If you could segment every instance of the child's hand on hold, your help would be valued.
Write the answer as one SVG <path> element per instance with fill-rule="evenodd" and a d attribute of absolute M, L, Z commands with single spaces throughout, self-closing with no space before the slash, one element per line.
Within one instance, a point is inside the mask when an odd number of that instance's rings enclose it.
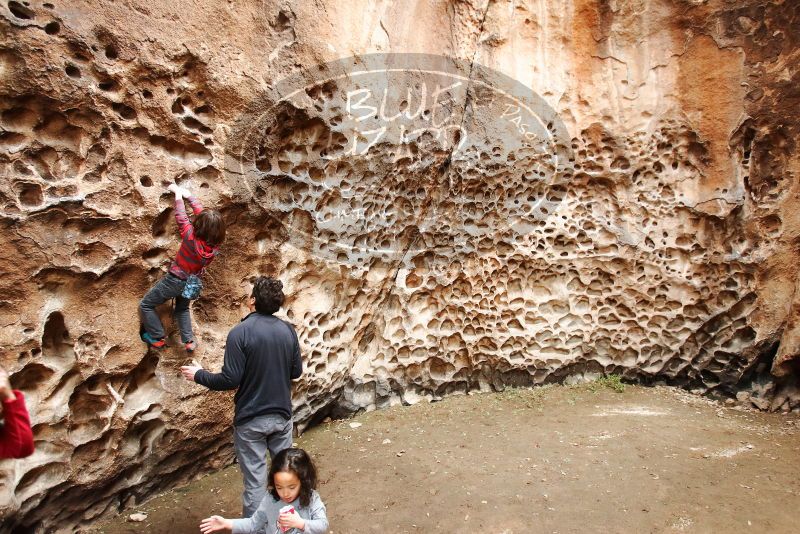
<path fill-rule="evenodd" d="M 179 197 L 183 196 L 182 192 L 182 188 L 176 184 L 170 184 L 168 187 L 169 190 L 173 192 L 176 196 L 177 197 Z"/>
<path fill-rule="evenodd" d="M 232 531 L 233 526 L 231 521 L 220 516 L 216 515 L 202 520 L 200 525 L 200 529 L 203 534 L 207 534 L 215 532 Z"/>
<path fill-rule="evenodd" d="M 279 515 L 278 525 L 281 529 L 285 531 L 291 528 L 295 528 L 302 531 L 305 526 L 305 522 L 298 514 L 290 512 L 285 512 Z"/>
<path fill-rule="evenodd" d="M 185 187 L 179 187 L 180 191 L 181 191 L 181 195 L 185 198 L 192 196 L 192 194 L 190 190 Z"/>

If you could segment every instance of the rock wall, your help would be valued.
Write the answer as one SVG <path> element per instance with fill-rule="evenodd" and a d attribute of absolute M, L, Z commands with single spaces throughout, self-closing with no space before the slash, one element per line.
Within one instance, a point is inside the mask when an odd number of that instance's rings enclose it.
<path fill-rule="evenodd" d="M 204 295 L 192 306 L 202 365 L 218 370 L 227 331 L 242 316 L 251 281 L 258 274 L 280 275 L 288 292 L 285 314 L 300 334 L 307 372 L 294 391 L 299 430 L 323 418 L 470 390 L 583 379 L 611 372 L 646 383 L 665 383 L 736 398 L 766 410 L 800 409 L 796 359 L 800 351 L 798 161 L 796 157 L 800 5 L 790 1 L 651 0 L 339 2 L 323 1 L 51 2 L 0 1 L 0 199 L 2 362 L 27 397 L 37 442 L 33 457 L 0 463 L 2 531 L 67 529 L 142 500 L 155 492 L 231 462 L 231 398 L 184 382 L 177 368 L 188 361 L 164 307 L 172 348 L 149 354 L 138 340 L 137 301 L 161 275 L 177 247 L 168 183 L 191 187 L 207 205 L 221 208 L 230 227 L 222 255 L 209 269 Z"/>

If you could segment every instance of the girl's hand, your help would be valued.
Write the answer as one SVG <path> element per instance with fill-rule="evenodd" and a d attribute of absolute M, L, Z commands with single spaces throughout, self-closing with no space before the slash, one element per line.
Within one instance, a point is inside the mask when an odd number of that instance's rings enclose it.
<path fill-rule="evenodd" d="M 215 532 L 232 531 L 232 521 L 217 515 L 201 520 L 200 529 L 203 534 L 207 534 Z"/>
<path fill-rule="evenodd" d="M 185 187 L 179 187 L 181 194 L 184 198 L 188 198 L 188 197 L 192 196 L 192 194 L 190 190 Z"/>
<path fill-rule="evenodd" d="M 305 523 L 303 519 L 296 513 L 285 513 L 280 514 L 278 521 L 278 525 L 283 529 L 295 528 L 302 531 L 305 527 Z"/>
<path fill-rule="evenodd" d="M 182 195 L 182 189 L 176 184 L 170 184 L 168 187 L 169 190 L 173 192 L 176 196 L 177 197 L 181 197 Z"/>

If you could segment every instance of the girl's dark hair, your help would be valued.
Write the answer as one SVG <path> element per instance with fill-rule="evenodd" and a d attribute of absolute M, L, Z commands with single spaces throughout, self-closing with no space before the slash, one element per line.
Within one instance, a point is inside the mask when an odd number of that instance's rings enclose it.
<path fill-rule="evenodd" d="M 211 209 L 205 209 L 195 217 L 193 224 L 195 236 L 210 245 L 215 246 L 221 245 L 225 238 L 226 228 L 222 215 L 218 211 Z"/>
<path fill-rule="evenodd" d="M 283 304 L 285 297 L 282 290 L 283 286 L 282 282 L 273 278 L 261 276 L 256 279 L 253 288 L 252 295 L 255 299 L 255 305 L 257 312 L 270 315 L 278 311 Z"/>
<path fill-rule="evenodd" d="M 309 505 L 312 493 L 317 487 L 317 473 L 315 465 L 311 458 L 303 449 L 295 448 L 287 448 L 280 452 L 272 459 L 267 481 L 268 486 L 268 490 L 275 500 L 279 500 L 280 498 L 275 488 L 274 477 L 276 473 L 283 472 L 293 473 L 297 476 L 301 484 L 299 496 L 301 506 L 305 507 Z"/>

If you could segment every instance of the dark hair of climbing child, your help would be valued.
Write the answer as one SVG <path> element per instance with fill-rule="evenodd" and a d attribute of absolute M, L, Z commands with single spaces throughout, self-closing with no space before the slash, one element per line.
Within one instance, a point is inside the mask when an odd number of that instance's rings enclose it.
<path fill-rule="evenodd" d="M 194 229 L 196 237 L 212 246 L 218 246 L 222 244 L 225 238 L 226 232 L 226 228 L 224 220 L 222 216 L 217 210 L 209 209 L 205 209 L 194 218 Z"/>
<path fill-rule="evenodd" d="M 304 507 L 309 506 L 313 490 L 317 489 L 317 473 L 315 465 L 312 459 L 303 449 L 295 448 L 290 448 L 280 451 L 272 460 L 267 481 L 268 490 L 275 500 L 283 499 L 279 492 L 283 490 L 276 483 L 276 476 L 280 473 L 286 473 L 294 475 L 298 480 L 300 485 L 299 492 L 300 505 Z"/>

